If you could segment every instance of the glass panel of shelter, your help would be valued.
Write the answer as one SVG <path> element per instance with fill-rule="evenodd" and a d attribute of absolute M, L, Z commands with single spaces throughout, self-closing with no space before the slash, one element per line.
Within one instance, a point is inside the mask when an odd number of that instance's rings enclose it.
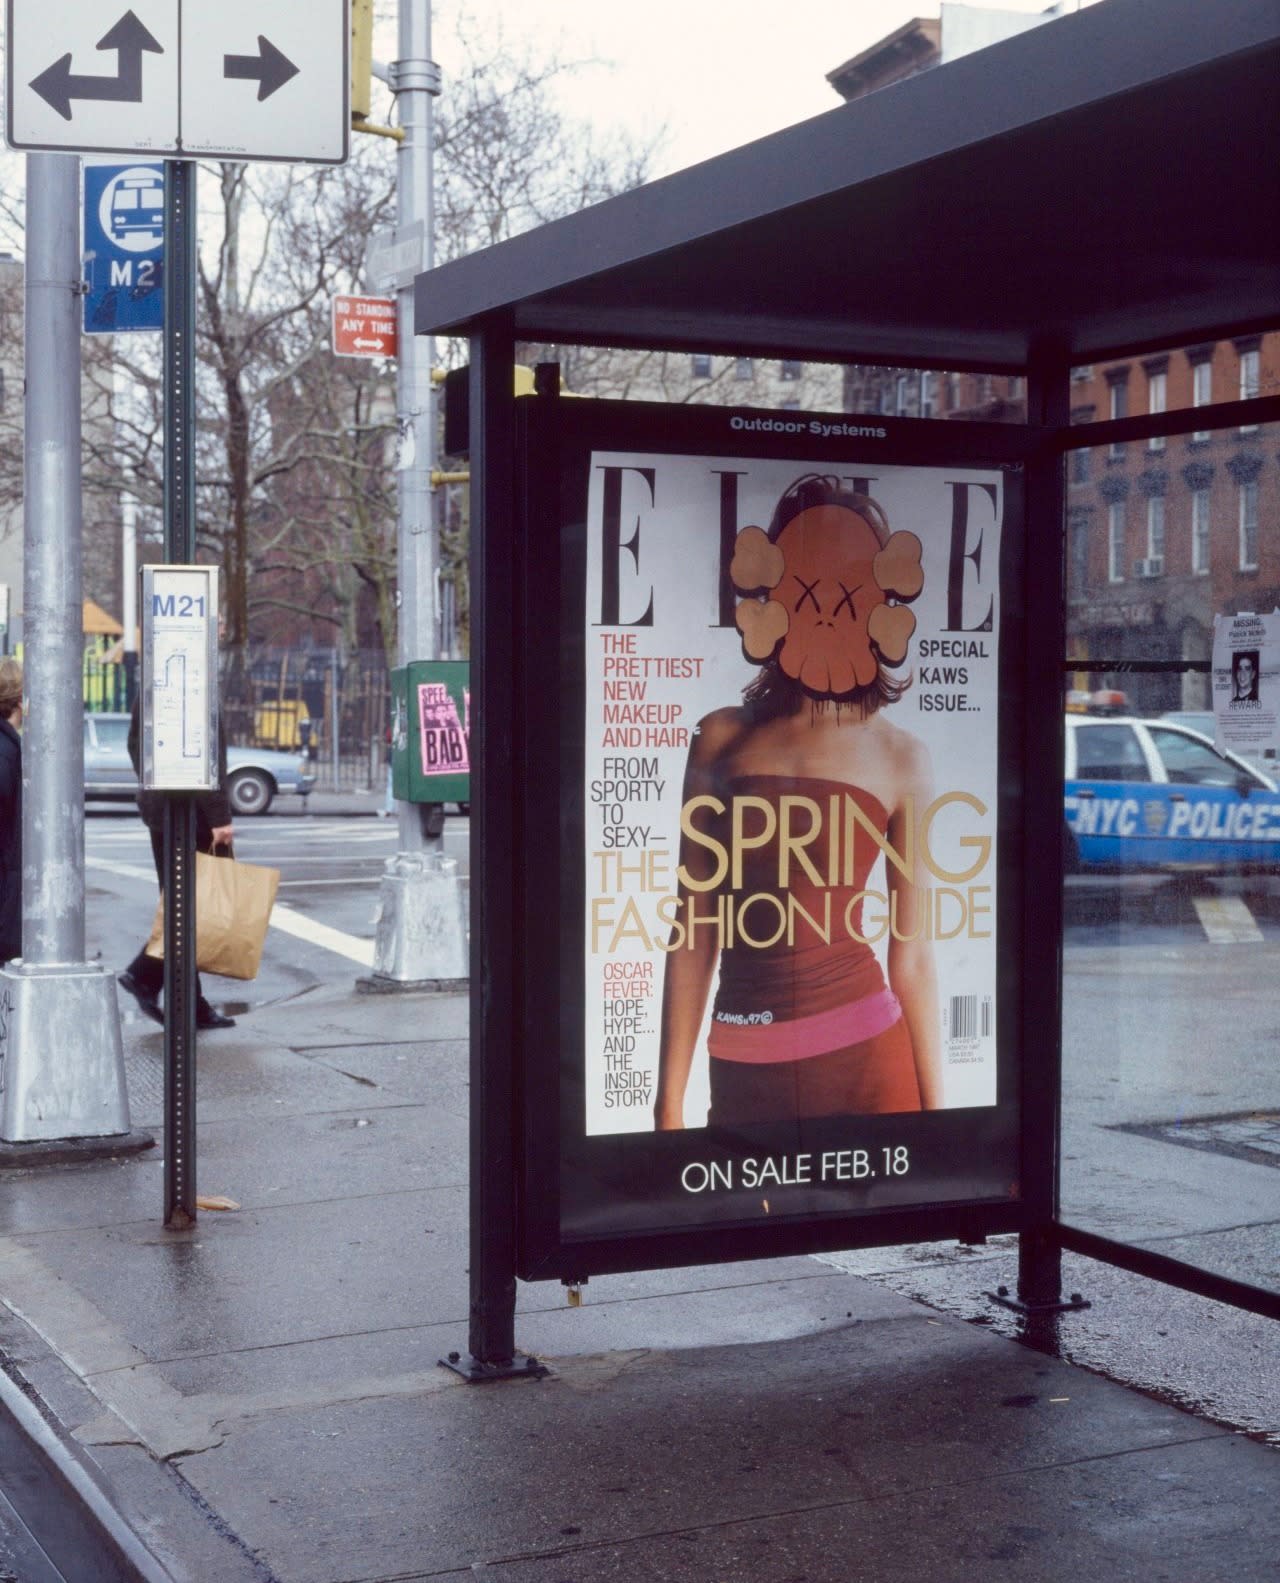
<path fill-rule="evenodd" d="M 1280 601 L 1280 423 L 1215 428 L 1211 409 L 1200 427 L 1174 435 L 1069 450 L 1065 459 L 1067 620 L 1064 953 L 1061 1219 L 1071 1226 L 1273 1292 L 1280 1291 L 1280 793 L 1274 754 L 1227 760 L 1216 750 L 1209 675 L 1215 614 L 1271 611 Z M 1183 409 L 1277 393 L 1280 389 L 1280 332 L 1073 371 L 1072 422 Z"/>

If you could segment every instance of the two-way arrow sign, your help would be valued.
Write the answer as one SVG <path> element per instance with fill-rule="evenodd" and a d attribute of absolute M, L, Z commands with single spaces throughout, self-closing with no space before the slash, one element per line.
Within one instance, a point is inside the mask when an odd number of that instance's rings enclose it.
<path fill-rule="evenodd" d="M 8 26 L 6 58 L 6 135 L 11 147 L 179 157 L 338 163 L 347 158 L 349 117 L 348 65 L 350 36 L 347 0 L 130 0 L 104 12 L 103 0 L 5 0 Z M 92 70 L 96 52 L 115 53 L 115 72 Z M 103 33 L 104 19 L 116 18 Z"/>
<path fill-rule="evenodd" d="M 117 51 L 117 71 L 114 77 L 78 75 L 71 72 L 72 53 L 65 53 L 28 85 L 61 116 L 69 122 L 72 118 L 71 100 L 142 102 L 142 57 L 144 52 L 165 53 L 162 47 L 131 10 L 126 12 L 96 45 L 97 50 Z"/>
<path fill-rule="evenodd" d="M 332 347 L 335 355 L 368 358 L 381 356 L 394 357 L 398 351 L 397 303 L 393 298 L 344 295 L 332 298 Z"/>

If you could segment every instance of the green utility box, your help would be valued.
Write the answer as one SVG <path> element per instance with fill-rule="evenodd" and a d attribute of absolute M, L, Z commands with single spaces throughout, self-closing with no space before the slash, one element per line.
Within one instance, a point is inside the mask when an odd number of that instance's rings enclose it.
<path fill-rule="evenodd" d="M 470 690 L 468 661 L 419 661 L 391 671 L 392 721 L 392 790 L 395 800 L 427 804 L 470 803 L 470 761 L 469 752 Z"/>

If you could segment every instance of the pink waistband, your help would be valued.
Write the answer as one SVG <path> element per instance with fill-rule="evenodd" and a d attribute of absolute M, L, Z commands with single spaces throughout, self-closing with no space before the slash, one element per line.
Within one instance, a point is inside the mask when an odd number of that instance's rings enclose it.
<path fill-rule="evenodd" d="M 890 1028 L 901 1016 L 901 1007 L 894 992 L 887 987 L 874 994 L 829 1011 L 790 1020 L 773 1021 L 768 1012 L 751 1014 L 757 1019 L 751 1022 L 728 1022 L 713 1016 L 708 1039 L 709 1054 L 716 1059 L 760 1064 L 807 1059 L 870 1039 Z"/>

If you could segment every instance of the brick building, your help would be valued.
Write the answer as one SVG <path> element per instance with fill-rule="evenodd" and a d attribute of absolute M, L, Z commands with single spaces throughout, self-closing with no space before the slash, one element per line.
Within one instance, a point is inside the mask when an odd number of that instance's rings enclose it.
<path fill-rule="evenodd" d="M 1206 413 L 1206 427 L 1184 434 L 1073 451 L 1067 458 L 1067 576 L 1070 652 L 1084 659 L 1207 660 L 1211 654 L 1214 613 L 1268 612 L 1280 603 L 1280 425 L 1215 428 Z M 1072 421 L 1087 422 L 1205 406 L 1280 392 L 1280 332 L 1075 370 L 1072 397 Z M 1209 707 L 1208 676 L 1202 673 L 1129 676 L 1091 672 L 1082 686 L 1120 685 L 1137 711 Z"/>

